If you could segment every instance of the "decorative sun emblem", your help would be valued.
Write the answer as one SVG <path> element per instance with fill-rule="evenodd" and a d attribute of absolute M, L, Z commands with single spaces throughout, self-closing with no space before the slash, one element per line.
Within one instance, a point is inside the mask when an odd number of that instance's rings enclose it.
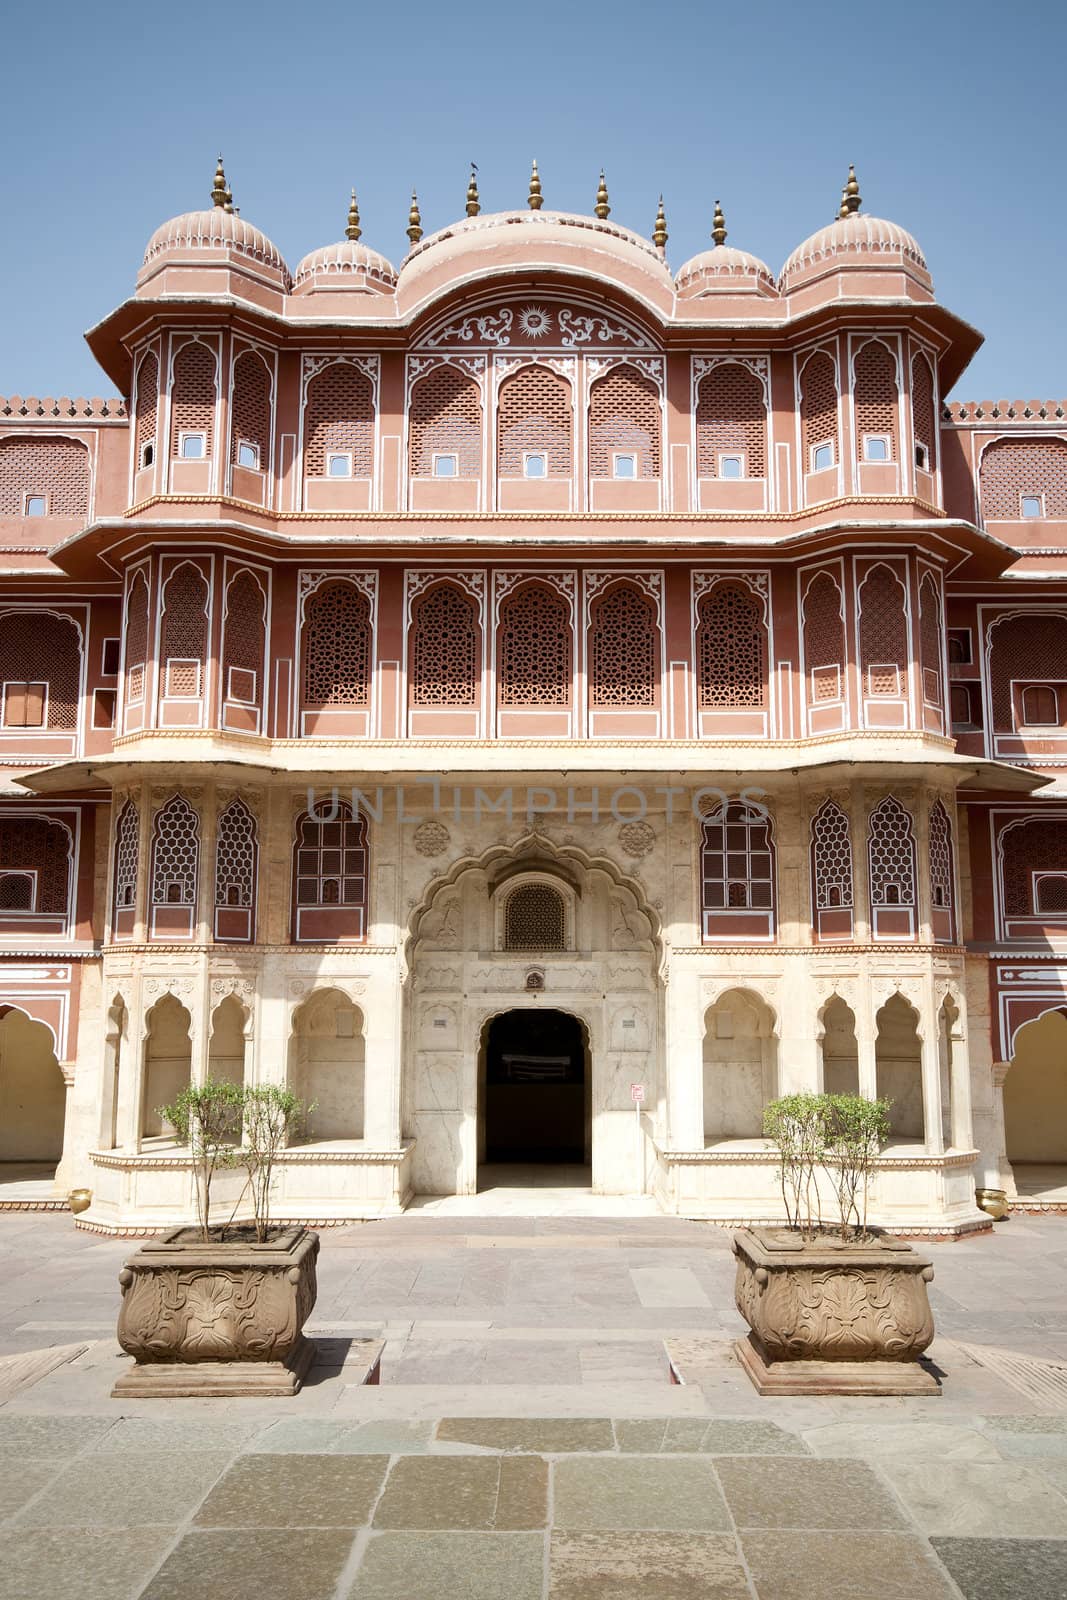
<path fill-rule="evenodd" d="M 551 329 L 551 315 L 547 309 L 537 306 L 529 306 L 522 309 L 519 318 L 519 325 L 522 333 L 532 339 L 538 339 L 544 337 Z"/>

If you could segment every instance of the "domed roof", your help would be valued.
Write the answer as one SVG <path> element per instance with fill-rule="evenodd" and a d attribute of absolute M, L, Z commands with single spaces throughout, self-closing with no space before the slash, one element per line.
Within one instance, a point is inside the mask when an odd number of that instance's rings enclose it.
<path fill-rule="evenodd" d="M 289 270 L 278 249 L 263 232 L 242 218 L 232 207 L 232 198 L 226 183 L 220 158 L 212 194 L 213 204 L 210 209 L 191 211 L 170 219 L 155 230 L 147 244 L 138 281 L 142 280 L 150 268 L 156 268 L 164 257 L 200 256 L 205 265 L 214 264 L 209 257 L 218 254 L 252 263 L 260 274 L 275 279 L 284 290 L 289 288 Z"/>
<path fill-rule="evenodd" d="M 932 282 L 923 253 L 914 237 L 895 222 L 860 214 L 861 199 L 854 169 L 850 167 L 848 181 L 842 194 L 841 213 L 832 223 L 816 232 L 794 250 L 783 267 L 779 281 L 780 290 L 786 294 L 828 272 L 858 268 L 868 271 L 881 269 L 903 270 L 926 290 L 932 290 Z"/>
<path fill-rule="evenodd" d="M 356 196 L 353 189 L 346 228 L 346 237 L 338 242 L 318 248 L 305 256 L 297 266 L 293 280 L 293 293 L 308 293 L 318 290 L 390 293 L 396 285 L 397 271 L 385 257 L 360 242 L 361 234 Z"/>
<path fill-rule="evenodd" d="M 777 287 L 772 273 L 764 262 L 748 252 L 726 245 L 727 232 L 722 207 L 716 202 L 712 234 L 713 248 L 699 253 L 682 265 L 674 281 L 680 298 L 693 298 L 710 292 L 754 292 L 777 294 Z"/>

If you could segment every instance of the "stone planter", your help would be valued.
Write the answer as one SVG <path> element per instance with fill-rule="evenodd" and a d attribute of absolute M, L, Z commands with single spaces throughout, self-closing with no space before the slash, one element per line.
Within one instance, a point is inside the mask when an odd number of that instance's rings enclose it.
<path fill-rule="evenodd" d="M 202 1243 L 193 1229 L 180 1226 L 146 1243 L 127 1260 L 119 1276 L 123 1296 L 118 1325 L 118 1340 L 136 1364 L 117 1381 L 111 1394 L 117 1397 L 291 1395 L 298 1391 L 314 1356 L 314 1347 L 301 1331 L 315 1303 L 319 1235 L 299 1227 L 284 1228 L 267 1244 L 245 1239 L 216 1243 Z"/>
<path fill-rule="evenodd" d="M 741 1362 L 760 1394 L 804 1394 L 939 1395 L 941 1385 L 917 1360 L 933 1339 L 934 1325 L 926 1288 L 934 1276 L 931 1262 L 888 1234 L 863 1244 L 843 1243 L 823 1234 L 808 1244 L 799 1234 L 783 1229 L 744 1229 L 735 1234 L 733 1246 L 737 1262 L 735 1293 L 737 1308 L 752 1332 L 736 1346 Z"/>

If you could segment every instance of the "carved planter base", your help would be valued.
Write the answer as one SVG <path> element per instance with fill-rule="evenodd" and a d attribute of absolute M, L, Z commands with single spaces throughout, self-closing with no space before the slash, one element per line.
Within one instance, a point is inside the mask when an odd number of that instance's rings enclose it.
<path fill-rule="evenodd" d="M 319 1235 L 302 1228 L 287 1228 L 267 1244 L 244 1241 L 206 1244 L 189 1236 L 192 1230 L 179 1227 L 146 1244 L 126 1262 L 120 1274 L 123 1296 L 118 1325 L 118 1340 L 136 1364 L 114 1384 L 114 1397 L 243 1396 L 287 1396 L 298 1392 L 316 1351 L 301 1330 L 315 1303 L 317 1291 L 315 1264 L 319 1249 Z"/>
<path fill-rule="evenodd" d="M 809 1243 L 785 1229 L 745 1230 L 734 1235 L 736 1305 L 752 1332 L 736 1346 L 739 1359 L 760 1394 L 816 1394 L 935 1395 L 941 1392 L 937 1379 L 918 1362 L 935 1334 L 926 1286 L 933 1276 L 932 1264 L 903 1242 L 886 1235 L 865 1244 L 845 1244 L 822 1235 Z"/>

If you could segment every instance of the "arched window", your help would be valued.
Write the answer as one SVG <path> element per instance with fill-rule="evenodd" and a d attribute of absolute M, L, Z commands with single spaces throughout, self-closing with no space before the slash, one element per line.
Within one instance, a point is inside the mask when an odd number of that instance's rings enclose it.
<path fill-rule="evenodd" d="M 151 931 L 161 936 L 190 937 L 195 927 L 199 861 L 199 820 L 196 812 L 181 795 L 176 795 L 156 813 L 153 832 L 150 885 Z"/>
<path fill-rule="evenodd" d="M 1025 727 L 1058 727 L 1060 722 L 1058 697 L 1055 690 L 1049 685 L 1031 685 L 1022 689 L 1021 696 L 1022 722 Z"/>
<path fill-rule="evenodd" d="M 113 910 L 113 925 L 118 927 L 121 921 L 125 932 L 132 924 L 132 917 L 120 919 L 119 912 L 136 913 L 139 864 L 140 819 L 138 808 L 132 799 L 127 799 L 119 813 L 115 833 L 114 866 L 112 906 Z"/>
<path fill-rule="evenodd" d="M 504 908 L 504 927 L 503 948 L 508 951 L 550 952 L 561 951 L 566 948 L 566 904 L 562 893 L 550 885 L 539 883 L 527 883 L 517 886 L 507 897 Z"/>
<path fill-rule="evenodd" d="M 860 461 L 896 461 L 899 456 L 897 433 L 898 401 L 897 363 L 889 349 L 878 341 L 870 341 L 859 350 L 854 359 L 854 394 L 857 456 Z"/>
<path fill-rule="evenodd" d="M 813 817 L 811 831 L 812 897 L 816 926 L 824 937 L 823 921 L 841 937 L 851 933 L 851 913 L 854 903 L 852 848 L 848 815 L 832 800 L 826 799 Z M 821 913 L 849 913 L 845 918 L 828 917 L 824 919 Z"/>
<path fill-rule="evenodd" d="M 477 600 L 448 583 L 439 583 L 413 601 L 409 661 L 409 700 L 413 707 L 456 707 L 477 705 L 481 657 L 481 634 Z"/>
<path fill-rule="evenodd" d="M 523 368 L 500 384 L 497 409 L 497 467 L 500 478 L 545 477 L 570 477 L 573 467 L 571 387 L 569 383 L 546 366 L 538 364 Z"/>
<path fill-rule="evenodd" d="M 660 394 L 657 385 L 632 365 L 622 363 L 594 382 L 590 390 L 589 413 L 589 477 L 599 479 L 626 478 L 659 479 L 661 468 L 660 418 Z"/>
<path fill-rule="evenodd" d="M 409 407 L 410 472 L 413 477 L 452 476 L 465 479 L 479 479 L 482 473 L 482 407 L 480 387 L 473 377 L 452 366 L 440 364 L 412 385 Z M 447 473 L 441 469 L 439 458 L 447 464 Z"/>
<path fill-rule="evenodd" d="M 21 517 L 41 508 L 28 505 L 30 500 L 44 501 L 43 512 L 52 517 L 84 518 L 88 515 L 90 484 L 89 456 L 86 447 L 78 441 L 57 437 L 43 438 L 10 438 L 0 442 L 0 517 Z"/>
<path fill-rule="evenodd" d="M 366 819 L 343 801 L 331 806 L 324 804 L 297 820 L 293 875 L 293 935 L 295 942 L 325 942 L 363 940 L 366 934 L 368 878 L 368 840 Z"/>
<path fill-rule="evenodd" d="M 800 407 L 803 461 L 803 470 L 808 473 L 836 465 L 840 459 L 838 425 L 838 392 L 836 363 L 827 352 L 816 352 L 805 363 L 800 376 Z"/>
<path fill-rule="evenodd" d="M 308 384 L 304 419 L 305 437 L 304 471 L 307 477 L 334 477 L 371 478 L 373 473 L 374 425 L 374 393 L 370 377 L 350 362 L 335 361 L 315 375 Z"/>
<path fill-rule="evenodd" d="M 234 362 L 231 419 L 230 463 L 265 471 L 270 471 L 272 399 L 271 376 L 263 359 L 256 352 L 246 351 Z"/>
<path fill-rule="evenodd" d="M 125 647 L 125 697 L 127 704 L 137 704 L 145 699 L 149 621 L 149 591 L 144 571 L 139 569 L 134 575 L 127 593 L 127 621 Z"/>
<path fill-rule="evenodd" d="M 898 577 L 886 565 L 880 564 L 870 570 L 860 586 L 859 595 L 860 617 L 860 662 L 863 679 L 863 694 L 869 697 L 899 697 L 907 693 L 908 644 L 905 589 Z"/>
<path fill-rule="evenodd" d="M 239 798 L 235 798 L 219 815 L 217 828 L 215 870 L 215 936 L 217 940 L 247 942 L 254 940 L 257 872 L 258 868 L 258 844 L 255 818 Z"/>
<path fill-rule="evenodd" d="M 26 911 L 41 915 L 66 916 L 70 905 L 71 837 L 69 830 L 60 823 L 41 817 L 0 817 L 0 878 L 7 883 L 6 894 L 9 902 L 0 909 Z"/>
<path fill-rule="evenodd" d="M 159 364 L 155 353 L 149 352 L 143 357 L 137 370 L 136 395 L 136 444 L 137 454 L 135 470 L 152 465 L 157 445 L 159 391 Z"/>
<path fill-rule="evenodd" d="M 614 585 L 594 602 L 591 611 L 589 648 L 590 704 L 593 709 L 604 709 L 655 706 L 657 699 L 657 662 L 659 645 L 655 602 L 628 583 Z"/>
<path fill-rule="evenodd" d="M 775 937 L 775 869 L 772 830 L 769 815 L 759 807 L 735 800 L 704 820 L 702 828 L 701 861 L 703 928 L 705 938 L 745 937 L 765 940 Z"/>
<path fill-rule="evenodd" d="M 6 612 L 0 618 L 0 683 L 2 690 L 0 713 L 4 730 L 33 729 L 39 731 L 76 732 L 78 725 L 81 667 L 81 636 L 74 621 L 52 613 L 23 610 Z"/>
<path fill-rule="evenodd" d="M 923 354 L 914 356 L 911 367 L 913 424 L 916 452 L 916 465 L 931 472 L 935 471 L 937 466 L 937 426 L 933 372 L 929 362 Z"/>
<path fill-rule="evenodd" d="M 498 650 L 498 702 L 503 707 L 528 707 L 569 706 L 571 701 L 572 661 L 572 625 L 570 601 L 560 593 L 537 582 L 525 584 L 501 602 Z"/>
<path fill-rule="evenodd" d="M 951 822 L 943 803 L 939 800 L 932 806 L 929 817 L 928 850 L 931 900 L 934 939 L 950 943 L 955 935 L 954 878 Z"/>
<path fill-rule="evenodd" d="M 1035 817 L 1004 829 L 1000 836 L 1002 895 L 1005 916 L 1010 919 L 1031 917 L 1039 913 L 1059 910 L 1049 902 L 1058 898 L 1059 890 L 1055 880 L 1067 879 L 1067 819 Z"/>
<path fill-rule="evenodd" d="M 306 707 L 365 707 L 369 705 L 370 687 L 372 627 L 370 603 L 366 595 L 345 579 L 325 582 L 310 593 L 305 601 L 303 624 L 303 698 Z"/>
<path fill-rule="evenodd" d="M 881 907 L 914 911 L 916 906 L 916 857 L 911 815 L 890 795 L 871 812 L 869 823 L 868 849 L 871 904 L 876 912 Z"/>
<path fill-rule="evenodd" d="M 1028 682 L 1045 687 L 1048 692 L 1033 708 L 1044 713 L 1050 712 L 1057 692 L 1050 686 L 1067 682 L 1067 618 L 1061 614 L 1028 612 L 997 620 L 989 632 L 989 670 L 994 732 L 1011 732 L 1030 719 L 1031 702 L 1027 699 L 1028 689 L 1018 687 Z M 1052 717 L 1052 723 L 1059 724 L 1058 708 Z"/>
<path fill-rule="evenodd" d="M 932 574 L 926 573 L 919 586 L 920 656 L 924 700 L 931 705 L 939 707 L 943 704 L 941 655 L 943 635 L 940 598 L 937 583 Z"/>
<path fill-rule="evenodd" d="M 1059 438 L 1042 439 L 1002 440 L 993 443 L 983 453 L 979 472 L 982 514 L 985 520 L 1017 520 L 1024 516 L 1038 515 L 1047 518 L 1067 518 L 1067 441 Z M 1036 507 L 1023 505 L 1024 499 L 1036 503 Z"/>
<path fill-rule="evenodd" d="M 767 631 L 762 600 L 744 583 L 725 579 L 717 584 L 698 601 L 697 654 L 698 692 L 700 709 L 717 710 L 741 708 L 764 709 L 768 704 Z"/>
<path fill-rule="evenodd" d="M 836 579 L 827 572 L 820 572 L 812 579 L 804 593 L 803 608 L 803 633 L 805 666 L 808 684 L 808 703 L 813 706 L 826 702 L 838 701 L 844 697 L 845 655 L 845 635 L 842 591 Z"/>
<path fill-rule="evenodd" d="M 223 631 L 223 694 L 225 699 L 247 705 L 259 705 L 265 643 L 265 594 L 257 578 L 249 570 L 242 570 L 231 578 L 226 588 Z"/>
<path fill-rule="evenodd" d="M 175 570 L 163 586 L 163 612 L 161 624 L 161 653 L 163 673 L 163 697 L 168 698 L 198 698 L 204 693 L 204 671 L 207 643 L 209 588 L 203 573 L 191 563 L 185 562 Z"/>
<path fill-rule="evenodd" d="M 766 478 L 767 432 L 766 402 L 763 384 L 757 373 L 738 362 L 721 362 L 700 379 L 697 395 L 696 426 L 697 471 L 700 478 L 740 477 L 754 479 Z M 739 460 L 739 466 L 728 464 Z"/>
<path fill-rule="evenodd" d="M 188 459 L 204 459 L 211 457 L 216 397 L 216 358 L 212 351 L 201 342 L 185 344 L 174 358 L 171 397 L 171 455 Z M 190 443 L 191 438 L 200 441 L 194 448 Z"/>

